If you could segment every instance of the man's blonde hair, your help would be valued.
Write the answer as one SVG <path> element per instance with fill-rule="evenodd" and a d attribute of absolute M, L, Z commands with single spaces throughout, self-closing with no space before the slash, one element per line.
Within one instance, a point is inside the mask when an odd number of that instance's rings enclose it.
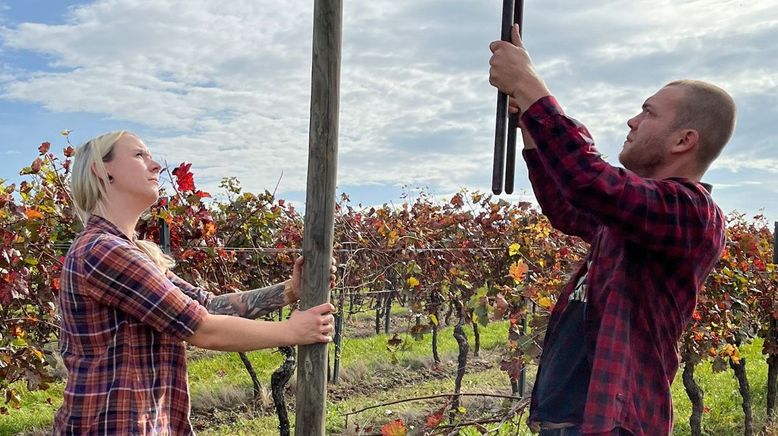
<path fill-rule="evenodd" d="M 72 197 L 76 211 L 83 223 L 87 223 L 92 214 L 103 216 L 107 215 L 105 201 L 107 196 L 106 185 L 110 178 L 103 163 L 112 161 L 115 144 L 124 134 L 136 136 L 131 132 L 123 130 L 106 133 L 89 140 L 76 149 L 70 181 L 70 185 Z M 133 238 L 133 242 L 163 271 L 173 267 L 174 262 L 171 257 L 162 252 L 158 245 L 150 241 Z"/>
<path fill-rule="evenodd" d="M 697 131 L 699 136 L 699 146 L 697 154 L 701 170 L 706 170 L 719 155 L 730 139 L 734 131 L 736 118 L 736 106 L 734 101 L 728 93 L 718 86 L 700 80 L 678 80 L 669 83 L 665 86 L 677 86 L 685 92 L 676 109 L 675 129 L 693 129 Z"/>

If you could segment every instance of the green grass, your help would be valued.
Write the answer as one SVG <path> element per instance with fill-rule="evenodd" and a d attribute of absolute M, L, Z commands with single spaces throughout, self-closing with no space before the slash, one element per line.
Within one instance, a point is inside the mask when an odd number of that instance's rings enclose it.
<path fill-rule="evenodd" d="M 9 435 L 36 428 L 46 427 L 51 425 L 53 421 L 54 415 L 62 402 L 62 394 L 64 387 L 64 383 L 57 383 L 51 385 L 47 391 L 36 391 L 30 392 L 25 388 L 23 384 L 17 384 L 15 387 L 20 393 L 22 400 L 21 408 L 18 410 L 9 409 L 9 415 L 0 415 L 0 435 Z"/>
<path fill-rule="evenodd" d="M 431 359 L 430 335 L 419 341 L 401 333 L 405 346 L 393 356 L 386 346 L 387 336 L 381 335 L 358 339 L 345 338 L 341 358 L 342 384 L 348 386 L 368 383 L 388 368 L 397 368 L 394 374 L 413 373 L 413 369 L 428 367 Z M 224 403 L 233 404 L 250 395 L 251 381 L 236 353 L 198 353 L 198 357 L 190 360 L 189 373 L 194 415 L 201 409 Z M 713 375 L 710 364 L 698 365 L 696 377 L 705 392 L 705 403 L 711 410 L 703 416 L 703 431 L 707 434 L 723 435 L 742 434 L 743 415 L 737 383 L 731 370 Z M 327 411 L 328 434 L 340 433 L 346 425 L 341 413 L 370 405 L 397 399 L 452 391 L 453 379 L 434 379 L 393 389 L 380 389 L 370 393 L 359 392 L 336 404 L 330 404 Z M 56 384 L 47 392 L 27 392 L 21 386 L 22 408 L 0 418 L 0 435 L 13 434 L 49 426 L 61 401 L 63 384 Z M 765 423 L 767 365 L 761 353 L 762 340 L 757 340 L 739 350 L 746 359 L 753 404 L 754 428 L 759 431 Z M 212 412 L 216 421 L 230 422 L 229 426 L 218 426 L 199 433 L 206 434 L 277 434 L 275 415 L 251 419 L 225 410 Z M 373 410 L 350 417 L 349 428 L 353 430 L 354 423 L 384 423 L 394 418 L 419 419 L 441 404 L 433 402 L 412 402 Z M 487 391 L 509 392 L 505 374 L 495 367 L 482 372 L 466 374 L 464 392 Z M 672 389 L 675 409 L 675 435 L 690 435 L 688 421 L 691 406 L 682 385 L 680 371 Z M 269 386 L 270 375 L 283 359 L 277 352 L 267 350 L 248 354 L 263 385 Z M 482 350 L 487 352 L 506 342 L 506 325 L 503 321 L 481 329 Z M 449 370 L 458 349 L 448 326 L 440 331 L 439 352 Z M 515 434 L 515 427 L 506 426 L 499 434 Z M 498 358 L 494 352 L 486 358 L 495 363 Z M 371 313 L 355 315 L 370 320 Z M 472 331 L 468 327 L 467 331 L 472 348 Z M 388 363 L 394 357 L 398 360 L 397 366 Z M 477 401 L 470 404 L 488 403 L 484 400 Z"/>
<path fill-rule="evenodd" d="M 704 391 L 704 403 L 711 410 L 703 414 L 702 429 L 704 434 L 719 435 L 732 435 L 743 434 L 743 419 L 742 402 L 737 381 L 732 370 L 728 369 L 720 373 L 713 373 L 711 363 L 706 363 L 696 366 L 695 378 Z M 765 357 L 761 353 L 763 339 L 756 339 L 753 343 L 740 347 L 740 353 L 746 360 L 746 370 L 751 394 L 754 431 L 758 432 L 766 422 L 766 395 L 767 365 Z M 674 435 L 683 436 L 690 435 L 689 419 L 691 412 L 691 403 L 685 392 L 681 376 L 682 367 L 678 373 L 672 387 L 672 393 L 674 402 L 675 424 Z"/>
<path fill-rule="evenodd" d="M 372 426 L 376 429 L 392 419 L 402 419 L 406 422 L 415 421 L 414 426 L 418 429 L 418 422 L 423 421 L 429 412 L 445 406 L 445 398 L 400 403 L 372 409 L 349 417 L 347 428 L 344 414 L 371 405 L 377 405 L 400 399 L 406 399 L 453 392 L 455 381 L 451 380 L 437 380 L 368 395 L 358 395 L 335 404 L 329 403 L 326 413 L 326 434 L 341 434 L 346 429 L 353 431 L 357 424 L 361 427 Z M 218 426 L 200 433 L 205 436 L 226 434 L 247 435 L 276 435 L 278 422 L 274 415 L 251 419 L 243 419 L 228 425 Z M 479 373 L 472 377 L 465 375 L 461 392 L 496 393 L 510 395 L 510 388 L 506 389 L 506 375 L 500 370 L 496 368 Z M 504 407 L 506 400 L 494 399 L 487 397 L 464 397 L 461 403 L 466 410 L 466 416 L 476 411 L 487 411 Z M 529 434 L 525 427 L 522 435 Z"/>

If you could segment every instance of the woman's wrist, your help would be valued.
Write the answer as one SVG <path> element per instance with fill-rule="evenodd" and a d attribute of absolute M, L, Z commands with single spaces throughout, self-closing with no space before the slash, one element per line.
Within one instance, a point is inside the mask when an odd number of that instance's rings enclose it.
<path fill-rule="evenodd" d="M 292 281 L 291 279 L 284 282 L 284 296 L 285 306 L 295 302 L 299 301 L 299 290 L 294 289 L 292 285 Z"/>

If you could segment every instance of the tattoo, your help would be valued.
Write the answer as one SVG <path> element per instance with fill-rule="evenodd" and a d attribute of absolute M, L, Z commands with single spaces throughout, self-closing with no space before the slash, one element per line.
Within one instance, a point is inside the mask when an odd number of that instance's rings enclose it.
<path fill-rule="evenodd" d="M 281 308 L 289 303 L 288 299 L 285 294 L 285 282 L 253 290 L 222 295 L 213 297 L 207 302 L 206 308 L 210 314 L 229 315 L 252 319 L 256 319 Z"/>

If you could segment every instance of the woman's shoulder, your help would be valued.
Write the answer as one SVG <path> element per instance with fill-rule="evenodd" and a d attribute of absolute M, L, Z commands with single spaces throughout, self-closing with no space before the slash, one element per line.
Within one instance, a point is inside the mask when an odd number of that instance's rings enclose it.
<path fill-rule="evenodd" d="M 93 226 L 89 226 L 75 237 L 67 256 L 80 258 L 88 254 L 103 250 L 110 251 L 116 249 L 131 250 L 134 245 L 127 238 L 122 235 L 118 235 L 103 228 Z"/>

